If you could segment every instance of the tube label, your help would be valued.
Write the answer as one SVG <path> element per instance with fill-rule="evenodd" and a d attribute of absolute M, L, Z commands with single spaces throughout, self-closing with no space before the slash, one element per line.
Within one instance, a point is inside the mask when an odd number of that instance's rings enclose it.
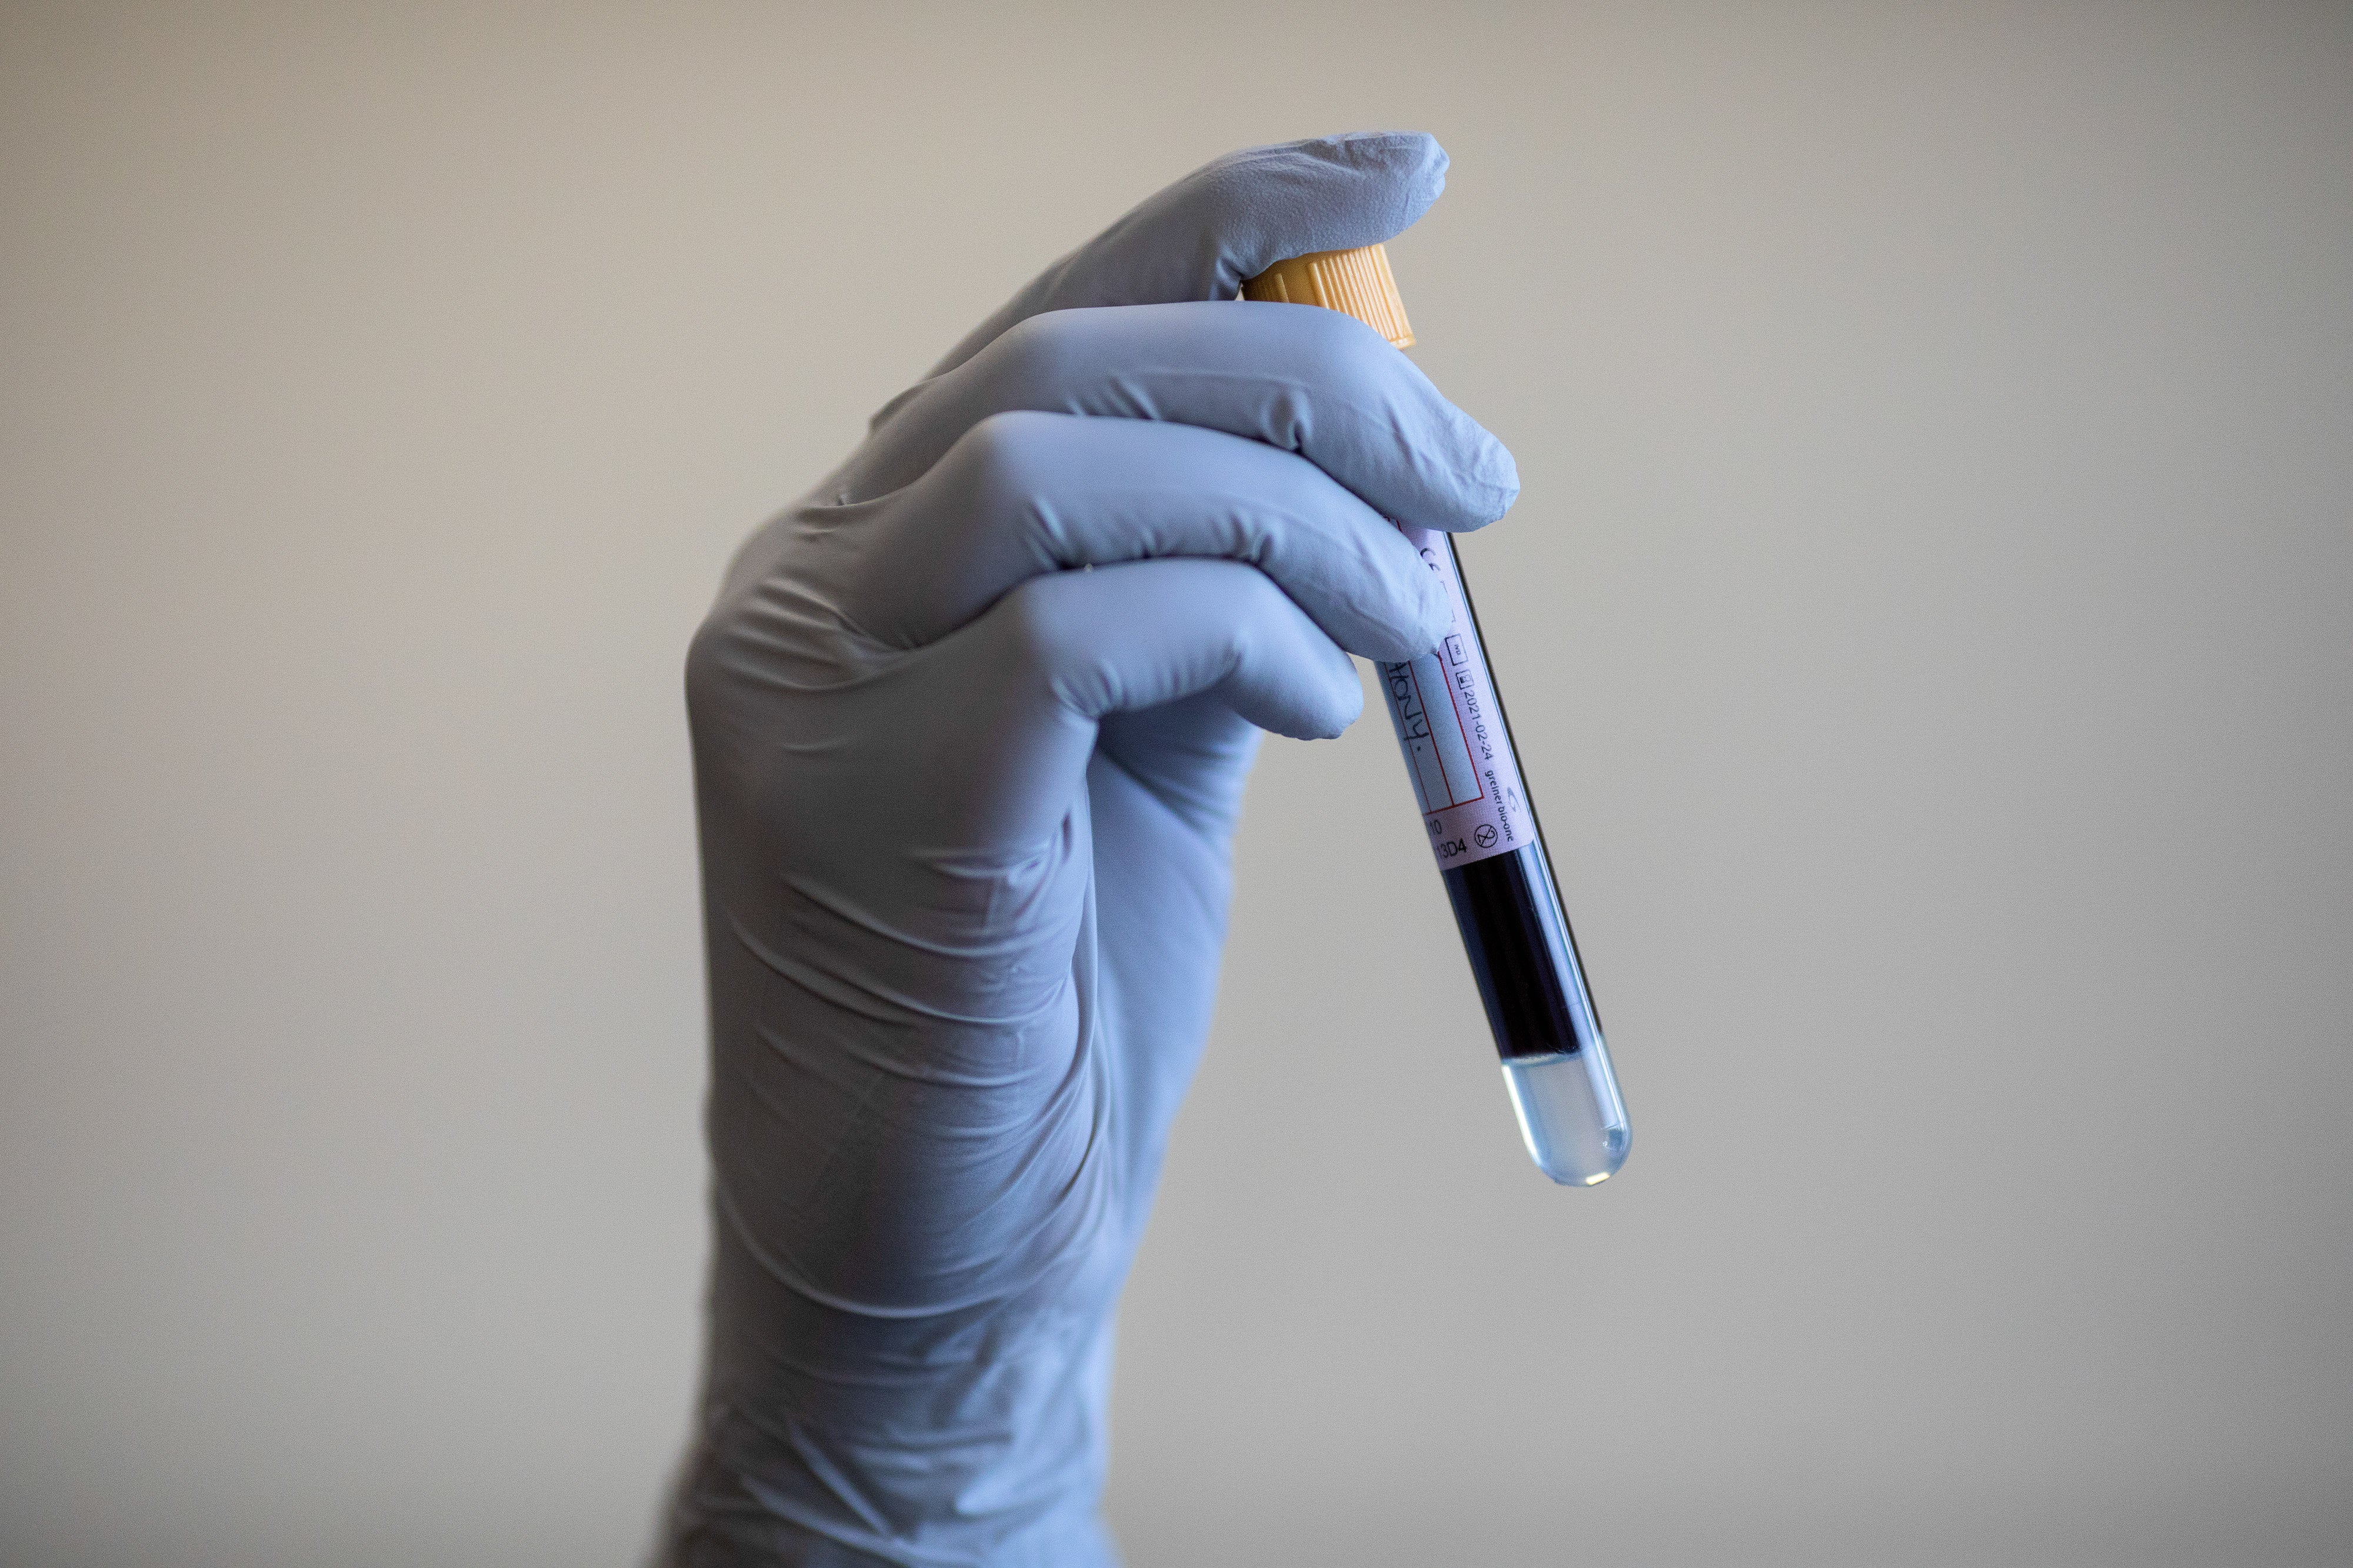
<path fill-rule="evenodd" d="M 1401 531 L 1445 587 L 1451 612 L 1450 628 L 1437 650 L 1410 661 L 1375 664 L 1439 865 L 1448 869 L 1517 850 L 1537 840 L 1534 820 L 1450 539 L 1445 533 L 1398 523 Z"/>

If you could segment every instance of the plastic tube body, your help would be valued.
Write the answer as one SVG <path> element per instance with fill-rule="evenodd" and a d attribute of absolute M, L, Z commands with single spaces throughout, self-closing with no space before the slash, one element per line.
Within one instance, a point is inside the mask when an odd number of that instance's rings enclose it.
<path fill-rule="evenodd" d="M 1627 1116 L 1504 717 L 1451 537 L 1445 533 L 1398 524 L 1448 591 L 1452 625 L 1440 649 L 1419 659 L 1378 666 L 1392 717 L 1504 1066 L 1504 1076 L 1529 1152 L 1544 1173 L 1563 1184 L 1596 1185 L 1620 1168 L 1631 1142 Z M 1378 246 L 1312 253 L 1282 261 L 1242 285 L 1245 299 L 1318 306 L 1355 316 L 1402 350 L 1415 342 L 1384 248 Z"/>
<path fill-rule="evenodd" d="M 1630 1123 L 1525 784 L 1450 536 L 1409 526 L 1403 530 L 1449 591 L 1455 625 L 1438 650 L 1417 660 L 1379 666 L 1390 714 L 1424 816 L 1528 1151 L 1544 1173 L 1567 1185 L 1597 1185 L 1620 1168 L 1631 1145 Z"/>

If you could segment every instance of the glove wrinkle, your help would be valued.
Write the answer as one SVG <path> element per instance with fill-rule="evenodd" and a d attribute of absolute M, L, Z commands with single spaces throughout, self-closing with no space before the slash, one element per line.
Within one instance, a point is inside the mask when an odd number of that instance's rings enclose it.
<path fill-rule="evenodd" d="M 912 989 L 883 980 L 868 968 L 827 969 L 797 961 L 786 952 L 762 942 L 731 914 L 729 929 L 744 951 L 777 977 L 827 1004 L 883 1026 L 904 1028 L 927 1023 L 953 1025 L 989 1030 L 1018 1030 L 1029 1026 L 1054 1008 L 1058 997 L 1052 990 L 1012 1012 L 961 1012 L 944 1004 L 930 1001 Z M 990 956 L 985 949 L 977 956 Z M 943 945 L 938 951 L 953 953 Z"/>

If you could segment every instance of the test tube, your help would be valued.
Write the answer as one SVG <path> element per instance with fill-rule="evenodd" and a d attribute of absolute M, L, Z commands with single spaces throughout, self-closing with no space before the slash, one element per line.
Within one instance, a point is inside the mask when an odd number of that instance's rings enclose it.
<path fill-rule="evenodd" d="M 1438 648 L 1413 660 L 1376 665 L 1386 700 L 1502 1063 L 1504 1076 L 1527 1150 L 1540 1170 L 1562 1185 L 1596 1186 L 1621 1168 L 1630 1146 L 1630 1126 L 1500 700 L 1451 535 L 1400 521 L 1396 524 L 1445 587 L 1451 624 Z M 1314 253 L 1279 263 L 1242 285 L 1243 299 L 1323 306 L 1356 315 L 1403 350 L 1414 342 L 1382 245 Z"/>

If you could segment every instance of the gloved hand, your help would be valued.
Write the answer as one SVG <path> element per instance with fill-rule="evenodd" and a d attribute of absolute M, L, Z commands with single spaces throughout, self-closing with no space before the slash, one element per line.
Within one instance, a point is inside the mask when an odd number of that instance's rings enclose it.
<path fill-rule="evenodd" d="M 714 1236 L 705 1389 L 666 1545 L 671 1564 L 888 1563 L 1087 1565 L 1116 1560 L 1099 1518 L 1113 1310 L 1151 1203 L 1170 1121 L 1195 1068 L 1209 1019 L 1229 888 L 1229 841 L 1259 728 L 1311 739 L 1338 733 L 1362 705 L 1349 651 L 1391 660 L 1428 651 L 1445 622 L 1434 581 L 1385 516 L 1461 531 L 1500 517 L 1518 489 L 1511 457 L 1371 329 L 1329 310 L 1234 301 L 1240 280 L 1286 256 L 1380 241 L 1415 220 L 1440 191 L 1446 158 L 1427 136 L 1377 133 L 1253 149 L 1215 162 L 1152 199 L 1046 272 L 880 416 L 850 460 L 743 547 L 688 659 L 710 965 Z"/>

